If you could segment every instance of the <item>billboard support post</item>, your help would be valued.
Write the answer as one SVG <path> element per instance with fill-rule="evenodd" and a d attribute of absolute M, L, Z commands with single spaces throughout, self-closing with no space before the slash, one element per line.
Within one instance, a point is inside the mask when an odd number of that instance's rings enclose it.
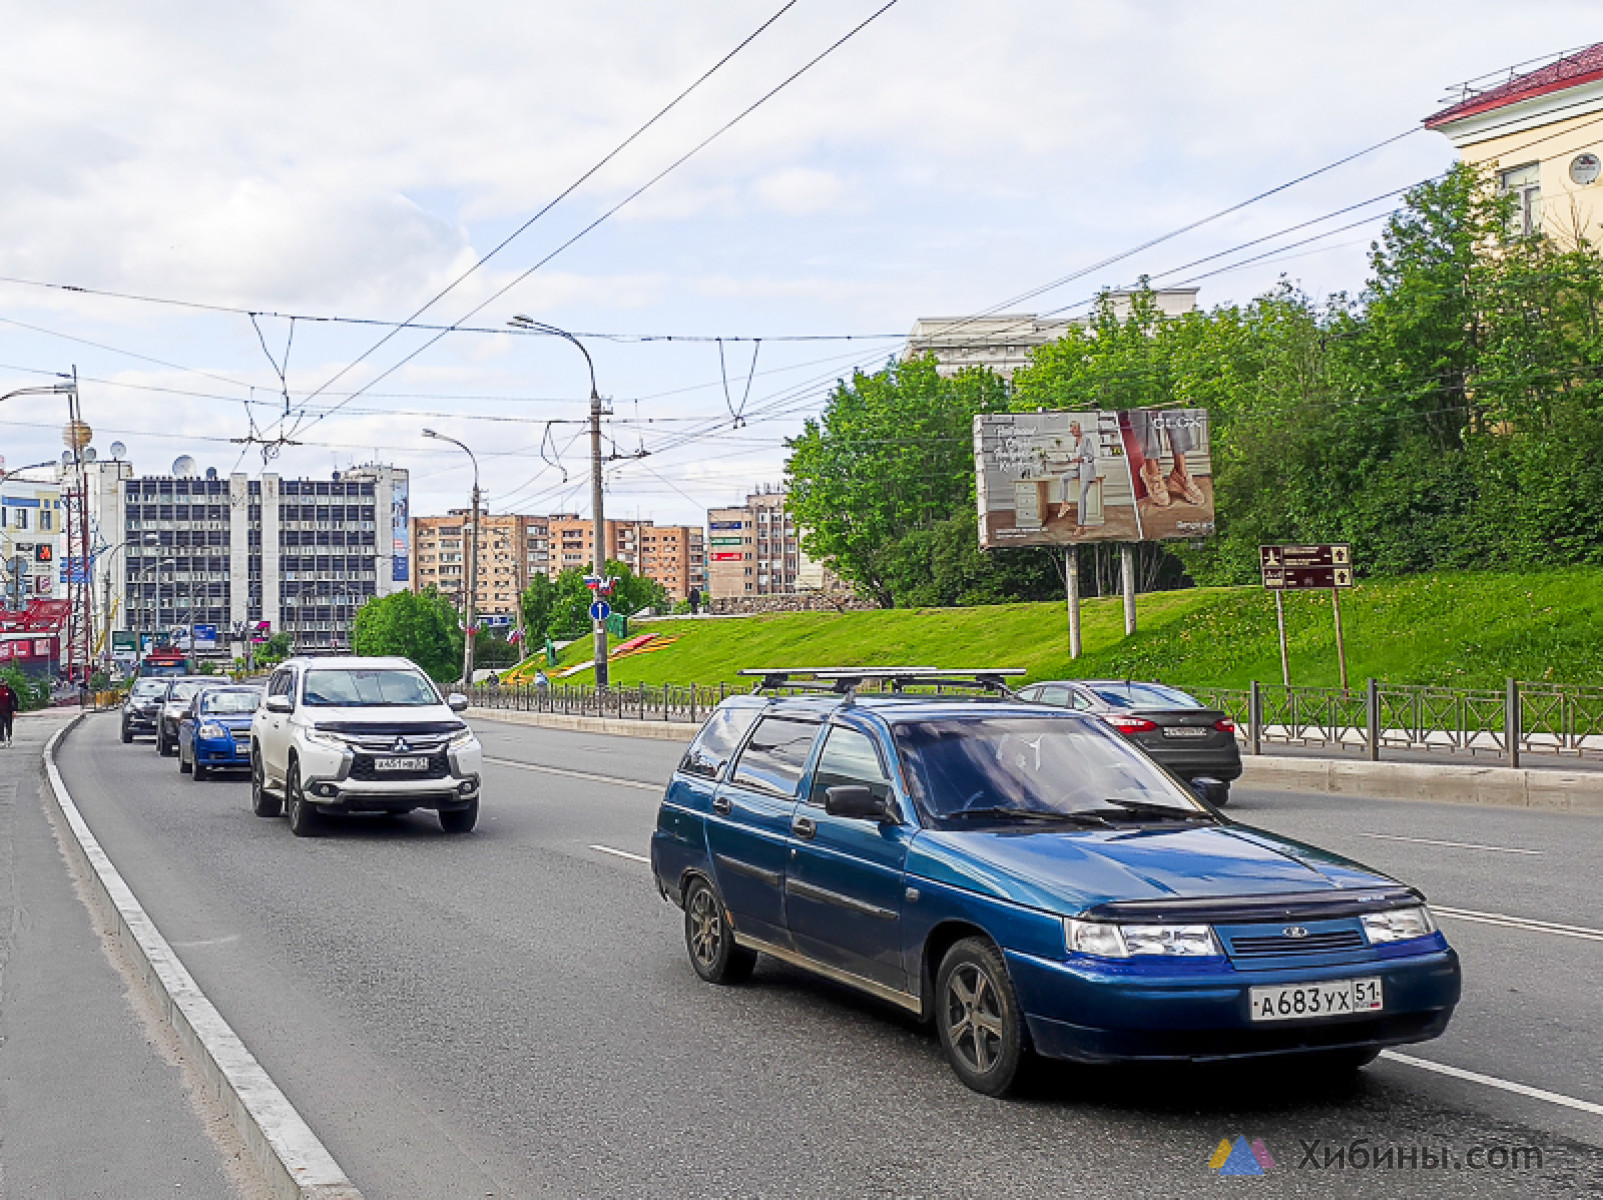
<path fill-rule="evenodd" d="M 1122 586 L 1125 630 L 1126 636 L 1132 636 L 1136 630 L 1134 545 L 1125 542 L 1121 547 L 1121 578 Z"/>
<path fill-rule="evenodd" d="M 1284 609 L 1283 604 L 1283 593 L 1277 589 L 1274 594 L 1278 631 L 1279 651 L 1282 670 L 1283 686 L 1290 688 L 1289 671 L 1289 661 Z"/>
<path fill-rule="evenodd" d="M 1069 635 L 1069 651 L 1071 660 L 1080 657 L 1082 652 L 1080 594 L 1077 546 L 1065 546 L 1064 555 Z"/>
<path fill-rule="evenodd" d="M 1345 695 L 1349 691 L 1347 664 L 1345 654 L 1341 613 L 1339 596 L 1340 592 L 1338 588 L 1332 587 L 1331 591 L 1332 597 L 1337 651 L 1340 671 L 1340 681 L 1342 690 Z"/>

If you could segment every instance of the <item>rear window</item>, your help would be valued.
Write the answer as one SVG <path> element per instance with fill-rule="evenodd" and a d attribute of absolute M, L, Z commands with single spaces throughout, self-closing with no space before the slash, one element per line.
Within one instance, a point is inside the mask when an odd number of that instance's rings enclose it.
<path fill-rule="evenodd" d="M 440 704 L 441 700 L 429 680 L 419 672 L 400 668 L 371 669 L 344 668 L 311 670 L 306 673 L 303 695 L 305 705 L 316 707 L 418 707 Z"/>
<path fill-rule="evenodd" d="M 719 779 L 740 741 L 762 711 L 756 708 L 724 708 L 716 711 L 708 719 L 680 764 L 680 770 L 685 773 L 709 779 Z"/>
<path fill-rule="evenodd" d="M 1157 684 L 1143 683 L 1096 684 L 1090 689 L 1101 699 L 1114 706 L 1128 708 L 1203 708 L 1202 704 L 1194 698 L 1178 690 Z"/>
<path fill-rule="evenodd" d="M 779 717 L 767 717 L 758 723 L 737 762 L 732 781 L 736 785 L 781 796 L 795 796 L 812 747 L 820 727 L 819 723 Z"/>
<path fill-rule="evenodd" d="M 132 698 L 143 699 L 152 698 L 165 692 L 168 686 L 168 681 L 160 679 L 148 678 L 143 678 L 136 681 L 131 690 Z"/>

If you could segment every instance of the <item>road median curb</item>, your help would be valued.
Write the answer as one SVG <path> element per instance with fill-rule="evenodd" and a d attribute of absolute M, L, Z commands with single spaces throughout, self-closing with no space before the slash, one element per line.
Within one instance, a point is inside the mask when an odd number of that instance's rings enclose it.
<path fill-rule="evenodd" d="M 68 792 L 54 758 L 58 745 L 82 718 L 53 733 L 43 752 L 46 780 L 44 793 L 60 826 L 72 835 L 61 840 L 84 874 L 94 906 L 135 965 L 139 981 L 233 1122 L 274 1196 L 283 1200 L 362 1200 L 360 1192 L 199 987 L 141 905 L 87 825 Z"/>
<path fill-rule="evenodd" d="M 1263 755 L 1243 757 L 1244 772 L 1238 785 L 1248 788 L 1272 788 L 1388 799 L 1542 809 L 1603 815 L 1603 773 L 1448 764 L 1394 763 Z"/>
<path fill-rule="evenodd" d="M 655 721 L 632 718 L 618 718 L 583 716 L 571 714 L 530 712 L 517 710 L 474 707 L 470 711 L 473 718 L 560 730 L 595 733 L 688 743 L 692 740 L 700 727 L 699 723 Z"/>

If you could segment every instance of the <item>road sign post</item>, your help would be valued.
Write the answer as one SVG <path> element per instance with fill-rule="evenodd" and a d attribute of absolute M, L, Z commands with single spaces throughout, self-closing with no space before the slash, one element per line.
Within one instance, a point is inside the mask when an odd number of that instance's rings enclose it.
<path fill-rule="evenodd" d="M 1345 694 L 1349 687 L 1339 595 L 1341 589 L 1353 586 L 1354 579 L 1350 544 L 1318 544 L 1312 545 L 1260 546 L 1260 564 L 1263 586 L 1276 594 L 1283 678 L 1285 685 L 1289 687 L 1289 658 L 1287 650 L 1282 593 L 1286 591 L 1331 590 L 1341 688 Z"/>

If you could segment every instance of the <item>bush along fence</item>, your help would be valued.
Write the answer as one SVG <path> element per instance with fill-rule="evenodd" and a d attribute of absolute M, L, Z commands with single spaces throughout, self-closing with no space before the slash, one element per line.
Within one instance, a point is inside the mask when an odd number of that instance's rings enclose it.
<path fill-rule="evenodd" d="M 1375 762 L 1385 750 L 1491 756 L 1517 768 L 1522 754 L 1603 758 L 1603 688 L 1523 683 L 1511 679 L 1502 691 L 1382 685 L 1371 678 L 1363 689 L 1292 687 L 1254 683 L 1247 689 L 1188 688 L 1201 701 L 1230 715 L 1249 753 L 1258 754 L 1266 744 L 1362 749 Z M 546 688 L 477 686 L 470 699 L 479 708 L 646 720 L 700 722 L 726 695 L 746 689 L 722 685 L 645 685 L 598 688 L 588 685 L 560 684 Z"/>

